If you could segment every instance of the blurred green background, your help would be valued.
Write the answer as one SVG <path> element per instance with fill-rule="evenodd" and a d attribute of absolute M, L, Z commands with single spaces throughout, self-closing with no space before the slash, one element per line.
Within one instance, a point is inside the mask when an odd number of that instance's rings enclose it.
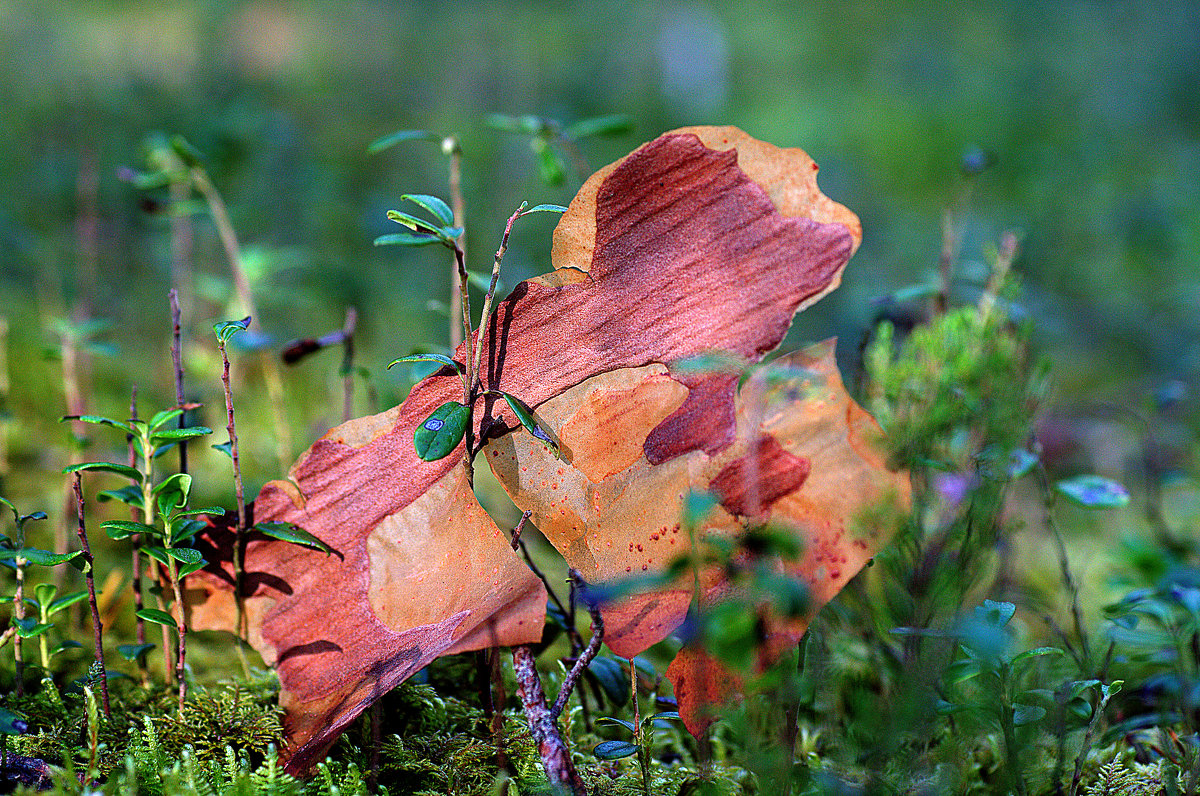
<path fill-rule="evenodd" d="M 46 506 L 68 453 L 56 318 L 104 319 L 113 327 L 96 338 L 116 350 L 85 353 L 80 365 L 88 412 L 127 417 L 130 385 L 138 383 L 146 413 L 174 402 L 169 355 L 170 222 L 162 199 L 118 179 L 120 168 L 144 166 L 142 145 L 149 133 L 181 134 L 200 150 L 244 246 L 261 314 L 254 323 L 277 343 L 337 329 L 351 304 L 360 315 L 358 415 L 400 401 L 413 374 L 382 370 L 392 357 L 445 345 L 446 321 L 427 302 L 445 298 L 445 252 L 372 247 L 375 236 L 398 229 L 384 218 L 404 192 L 446 194 L 446 162 L 434 144 L 414 141 L 371 156 L 368 143 L 396 129 L 421 128 L 462 137 L 470 264 L 486 270 L 507 216 L 520 201 L 568 203 L 581 179 L 574 174 L 560 187 L 543 185 L 527 140 L 483 125 L 487 113 L 536 114 L 566 122 L 621 111 L 635 120 L 632 134 L 584 141 L 580 152 L 593 170 L 676 125 L 730 122 L 776 145 L 802 147 L 820 163 L 822 190 L 861 215 L 866 235 L 838 290 L 796 321 L 794 343 L 839 334 L 847 363 L 885 295 L 936 275 L 944 209 L 962 206 L 961 272 L 968 283 L 1003 230 L 1019 231 L 1022 303 L 1055 361 L 1062 401 L 1137 401 L 1164 384 L 1185 395 L 1200 371 L 1200 5 L 1190 3 L 980 2 L 971 4 L 846 2 L 633 3 L 333 2 L 1 2 L 0 298 L 9 324 L 5 492 L 26 511 Z M 191 274 L 184 292 L 189 396 L 208 403 L 196 420 L 224 426 L 211 324 L 233 312 L 224 254 L 207 214 L 192 217 Z M 339 354 L 326 351 L 284 375 L 292 455 L 340 418 Z M 255 371 L 247 365 L 240 388 L 251 486 L 278 475 L 276 443 Z M 505 262 L 506 284 L 549 269 L 550 215 L 521 221 Z M 89 458 L 122 457 L 120 440 L 97 433 Z M 225 481 L 200 488 L 226 496 Z"/>

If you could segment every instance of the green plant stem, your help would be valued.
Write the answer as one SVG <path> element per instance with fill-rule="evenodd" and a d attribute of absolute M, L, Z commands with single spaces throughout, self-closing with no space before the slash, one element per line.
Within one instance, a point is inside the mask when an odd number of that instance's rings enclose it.
<path fill-rule="evenodd" d="M 632 658 L 627 660 L 630 670 L 630 696 L 633 709 L 634 743 L 637 748 L 637 757 L 642 776 L 642 781 L 644 796 L 651 796 L 649 788 L 649 765 L 647 745 L 640 714 L 640 709 L 637 690 L 637 680 L 636 667 Z"/>
<path fill-rule="evenodd" d="M 74 472 L 74 490 L 77 502 L 78 534 L 83 553 L 83 558 L 86 564 L 85 576 L 94 637 L 94 658 L 102 673 L 106 672 L 103 654 L 103 628 L 97 603 L 94 579 L 94 560 L 87 537 L 85 522 L 85 507 L 81 484 L 80 472 Z M 103 708 L 106 717 L 111 717 L 110 703 L 106 675 L 102 674 L 100 680 Z"/>
<path fill-rule="evenodd" d="M 233 402 L 230 379 L 230 365 L 225 342 L 219 339 L 218 343 L 223 363 L 222 378 L 227 416 L 227 429 L 234 477 L 237 508 L 237 522 L 233 552 L 233 562 L 235 584 L 236 622 L 236 634 L 240 640 L 245 638 L 246 630 L 244 597 L 242 592 L 244 579 L 243 564 L 243 548 L 245 540 L 246 518 L 246 511 L 243 480 L 241 472 Z M 242 645 L 238 643 L 236 647 L 245 676 L 249 677 L 249 668 Z"/>
<path fill-rule="evenodd" d="M 1043 502 L 1044 523 L 1054 540 L 1059 559 L 1061 575 L 1071 599 L 1071 609 L 1074 628 L 1081 649 L 1076 653 L 1073 645 L 1068 642 L 1066 646 L 1076 659 L 1078 665 L 1084 669 L 1088 668 L 1091 655 L 1090 643 L 1079 598 L 1079 587 L 1071 570 L 1066 546 L 1054 517 L 1055 493 L 1049 482 L 1049 476 L 1040 457 L 1036 466 L 1037 479 Z"/>

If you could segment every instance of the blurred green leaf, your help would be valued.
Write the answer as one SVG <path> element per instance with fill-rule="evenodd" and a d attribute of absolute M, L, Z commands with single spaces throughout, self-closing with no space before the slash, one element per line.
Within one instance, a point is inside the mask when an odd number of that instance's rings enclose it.
<path fill-rule="evenodd" d="M 118 653 L 126 660 L 131 662 L 140 663 L 146 654 L 155 648 L 156 644 L 145 643 L 143 644 L 129 644 L 119 645 L 117 648 Z"/>
<path fill-rule="evenodd" d="M 554 204 L 540 204 L 522 211 L 522 216 L 534 213 L 545 212 L 560 213 L 560 214 L 565 212 L 569 209 L 565 206 Z"/>
<path fill-rule="evenodd" d="M 438 141 L 440 137 L 431 132 L 423 130 L 402 130 L 379 137 L 368 146 L 368 153 L 376 154 L 400 143 L 416 140 Z"/>
<path fill-rule="evenodd" d="M 1130 497 L 1125 487 L 1113 480 L 1097 475 L 1082 475 L 1057 482 L 1056 489 L 1074 503 L 1085 508 L 1112 508 L 1123 507 L 1129 503 Z"/>
<path fill-rule="evenodd" d="M 612 114 L 584 119 L 567 126 L 563 132 L 564 137 L 576 139 L 601 135 L 617 135 L 630 132 L 633 127 L 633 118 L 627 114 Z"/>
<path fill-rule="evenodd" d="M 168 442 L 176 442 L 212 434 L 212 429 L 201 426 L 195 426 L 191 427 L 178 429 L 165 429 L 151 433 L 151 443 L 157 445 Z"/>
<path fill-rule="evenodd" d="M 97 501 L 102 502 L 114 500 L 136 508 L 143 508 L 143 498 L 141 488 L 136 485 L 131 484 L 114 490 L 103 490 L 97 494 Z"/>
<path fill-rule="evenodd" d="M 178 629 L 178 626 L 174 618 L 166 612 L 158 609 L 145 608 L 140 610 L 136 611 L 136 615 L 146 621 Z"/>
<path fill-rule="evenodd" d="M 398 233 L 391 233 L 378 236 L 372 244 L 376 246 L 392 245 L 413 246 L 421 246 L 438 243 L 446 245 L 442 239 L 432 234 Z"/>
<path fill-rule="evenodd" d="M 596 725 L 611 725 L 622 726 L 631 732 L 636 734 L 637 730 L 634 724 L 628 720 L 606 716 L 596 719 Z"/>
<path fill-rule="evenodd" d="M 228 441 L 218 444 L 211 444 L 211 448 L 220 452 L 232 459 L 232 441 Z"/>

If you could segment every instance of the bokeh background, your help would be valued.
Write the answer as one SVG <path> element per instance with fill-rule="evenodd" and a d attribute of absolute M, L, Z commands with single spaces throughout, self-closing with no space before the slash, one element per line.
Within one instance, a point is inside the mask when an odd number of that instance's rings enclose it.
<path fill-rule="evenodd" d="M 181 134 L 199 150 L 242 242 L 260 310 L 254 326 L 276 343 L 338 329 L 348 305 L 359 311 L 357 414 L 400 401 L 414 373 L 383 369 L 390 358 L 445 345 L 446 321 L 429 302 L 445 299 L 445 252 L 371 246 L 402 192 L 446 195 L 446 161 L 432 143 L 412 142 L 369 155 L 369 142 L 396 129 L 421 128 L 462 138 L 470 263 L 485 271 L 507 215 L 523 200 L 567 204 L 584 175 L 571 173 L 562 187 L 543 184 L 527 139 L 485 126 L 489 113 L 534 114 L 568 123 L 601 114 L 629 113 L 633 132 L 581 142 L 581 157 L 595 170 L 668 128 L 728 122 L 776 145 L 803 147 L 820 163 L 823 190 L 861 215 L 866 237 L 839 290 L 797 320 L 791 344 L 838 334 L 848 368 L 861 335 L 895 292 L 935 278 L 947 207 L 962 230 L 958 284 L 965 296 L 986 271 L 986 250 L 1008 229 L 1020 235 L 1021 307 L 1055 366 L 1056 402 L 1070 412 L 1100 402 L 1137 407 L 1157 394 L 1189 408 L 1200 368 L 1200 6 L 1193 3 L 980 2 L 976 3 L 632 2 L 230 2 L 0 1 L 0 298 L 6 323 L 4 492 L 28 511 L 58 505 L 59 471 L 73 451 L 63 415 L 62 318 L 110 324 L 88 337 L 77 366 L 87 411 L 126 418 L 133 383 L 147 412 L 174 403 L 169 354 L 170 204 L 118 178 L 123 168 L 143 168 L 147 136 Z M 196 421 L 223 427 L 213 324 L 235 310 L 223 249 L 200 206 L 191 218 L 190 266 L 183 292 L 189 396 L 208 404 Z M 289 457 L 340 418 L 340 354 L 325 352 L 284 374 Z M 257 370 L 243 362 L 239 386 L 250 488 L 279 475 L 278 446 Z M 504 265 L 506 284 L 549 269 L 550 215 L 522 220 Z M 121 457 L 123 441 L 93 432 L 89 458 Z M 197 487 L 229 502 L 229 482 L 215 478 Z M 1107 464 L 1121 468 L 1123 448 Z"/>

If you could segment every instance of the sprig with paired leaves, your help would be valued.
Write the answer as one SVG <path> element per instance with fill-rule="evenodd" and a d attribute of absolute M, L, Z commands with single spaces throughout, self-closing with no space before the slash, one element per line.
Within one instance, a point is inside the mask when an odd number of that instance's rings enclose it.
<path fill-rule="evenodd" d="M 201 426 L 179 428 L 173 425 L 186 409 L 178 406 L 157 412 L 149 421 L 133 420 L 126 422 L 90 415 L 62 418 L 115 428 L 128 434 L 141 463 L 137 467 L 109 462 L 86 462 L 65 467 L 64 473 L 105 472 L 128 478 L 131 483 L 119 489 L 102 491 L 99 498 L 117 500 L 141 511 L 142 521 L 112 520 L 101 523 L 101 528 L 113 540 L 129 539 L 165 569 L 173 595 L 174 616 L 161 608 L 144 608 L 136 612 L 140 619 L 175 630 L 179 639 L 175 666 L 181 711 L 186 695 L 185 669 L 187 628 L 182 595 L 182 579 L 207 564 L 200 552 L 188 544 L 207 523 L 197 517 L 224 515 L 224 509 L 219 507 L 188 509 L 192 478 L 188 473 L 176 473 L 156 481 L 154 461 L 182 441 L 212 434 L 211 429 Z"/>
<path fill-rule="evenodd" d="M 244 550 L 248 532 L 254 531 L 272 538 L 317 549 L 329 554 L 333 550 L 318 538 L 291 523 L 263 522 L 249 527 L 240 461 L 227 346 L 232 337 L 249 328 L 252 320 L 251 315 L 241 319 L 218 322 L 213 327 L 222 359 L 222 380 L 226 409 L 228 442 L 211 447 L 231 457 L 233 469 L 237 514 L 232 562 L 234 571 L 237 612 L 236 634 L 241 639 L 245 638 L 245 611 L 243 590 L 244 574 Z M 238 651 L 244 671 L 248 674 L 249 668 L 240 645 Z"/>
<path fill-rule="evenodd" d="M 483 330 L 491 313 L 503 259 L 514 223 L 519 217 L 539 212 L 563 213 L 566 207 L 546 203 L 531 207 L 524 203 L 509 217 L 495 259 L 477 331 L 473 330 L 468 290 L 469 278 L 463 251 L 456 241 L 462 230 L 452 226 L 453 215 L 446 203 L 434 196 L 406 194 L 400 197 L 425 210 L 432 219 L 423 219 L 409 212 L 389 210 L 388 218 L 406 227 L 408 232 L 382 236 L 375 241 L 376 245 L 395 245 L 418 246 L 439 243 L 454 251 L 459 270 L 466 362 L 462 363 L 444 354 L 417 354 L 392 360 L 388 367 L 407 362 L 435 362 L 451 368 L 463 382 L 463 401 L 448 401 L 437 408 L 418 427 L 414 435 L 414 447 L 419 457 L 426 461 L 436 461 L 449 455 L 467 437 L 464 459 L 469 481 L 473 482 L 473 458 L 477 450 L 469 434 L 474 404 L 481 396 L 492 394 L 502 396 L 523 427 L 558 455 L 558 446 L 539 424 L 530 409 L 517 397 L 505 392 L 487 389 L 480 383 L 479 366 L 483 352 Z"/>
<path fill-rule="evenodd" d="M 0 497 L 0 503 L 11 511 L 16 528 L 15 538 L 0 534 L 0 564 L 14 570 L 16 579 L 13 601 L 12 633 L 6 632 L 3 640 L 13 638 L 16 673 L 16 693 L 23 693 L 23 672 L 24 666 L 22 639 L 39 637 L 42 665 L 46 669 L 51 657 L 66 648 L 60 644 L 52 653 L 48 650 L 44 634 L 53 627 L 49 616 L 86 595 L 82 592 L 68 603 L 62 604 L 70 595 L 66 595 L 55 605 L 54 596 L 35 586 L 37 601 L 34 606 L 39 613 L 35 616 L 26 616 L 26 610 L 29 600 L 24 594 L 26 569 L 29 564 L 47 567 L 68 563 L 82 569 L 81 551 L 60 554 L 26 546 L 25 527 L 29 522 L 47 519 L 46 513 L 42 511 L 22 515 L 8 499 Z"/>

